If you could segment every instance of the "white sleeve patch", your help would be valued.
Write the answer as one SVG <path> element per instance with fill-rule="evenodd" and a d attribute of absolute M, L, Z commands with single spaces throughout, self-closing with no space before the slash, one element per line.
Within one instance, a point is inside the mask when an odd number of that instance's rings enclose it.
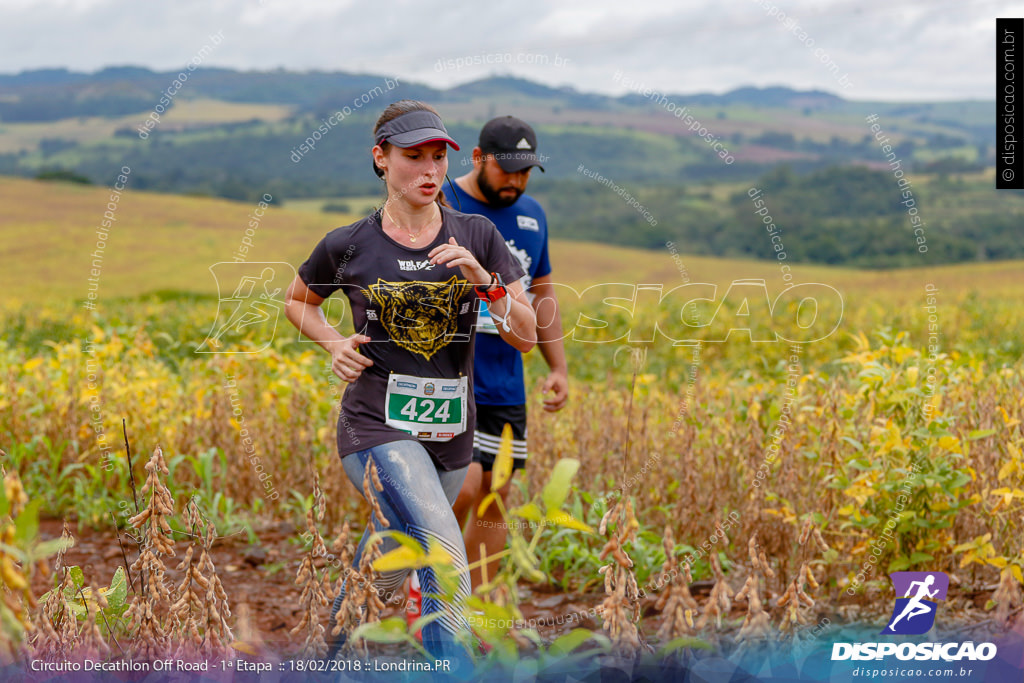
<path fill-rule="evenodd" d="M 539 232 L 539 223 L 535 218 L 523 215 L 517 215 L 517 226 L 521 229 Z"/>

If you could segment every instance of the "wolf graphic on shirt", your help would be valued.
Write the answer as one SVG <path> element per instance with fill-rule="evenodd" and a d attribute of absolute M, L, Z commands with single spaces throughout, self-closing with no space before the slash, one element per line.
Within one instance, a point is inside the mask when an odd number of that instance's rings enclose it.
<path fill-rule="evenodd" d="M 469 286 L 469 282 L 453 275 L 449 280 L 442 282 L 409 281 L 405 282 L 390 282 L 380 279 L 366 289 L 361 290 L 368 300 L 380 307 L 379 319 L 392 341 L 405 350 L 418 354 L 429 360 L 435 353 L 454 339 L 458 328 L 458 303 Z"/>

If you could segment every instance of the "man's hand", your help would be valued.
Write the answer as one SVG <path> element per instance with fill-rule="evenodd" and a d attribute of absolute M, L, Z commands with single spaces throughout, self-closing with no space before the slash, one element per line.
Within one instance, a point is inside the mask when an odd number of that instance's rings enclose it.
<path fill-rule="evenodd" d="M 548 374 L 542 388 L 542 393 L 545 394 L 544 403 L 544 410 L 548 412 L 555 412 L 561 410 L 566 403 L 568 397 L 569 389 L 568 378 L 566 372 L 559 372 L 553 371 Z"/>

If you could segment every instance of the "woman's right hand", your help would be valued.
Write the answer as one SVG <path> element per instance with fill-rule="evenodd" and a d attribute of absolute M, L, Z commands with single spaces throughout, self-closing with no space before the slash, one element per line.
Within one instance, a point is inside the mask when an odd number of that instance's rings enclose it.
<path fill-rule="evenodd" d="M 361 344 L 371 341 L 370 337 L 355 333 L 353 336 L 340 340 L 331 344 L 332 370 L 340 379 L 350 383 L 357 380 L 365 368 L 374 365 L 370 359 L 359 353 L 358 348 Z"/>

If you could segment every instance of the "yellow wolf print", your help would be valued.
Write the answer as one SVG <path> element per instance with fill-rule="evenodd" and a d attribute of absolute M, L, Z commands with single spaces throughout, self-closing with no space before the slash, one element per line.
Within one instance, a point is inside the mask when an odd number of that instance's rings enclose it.
<path fill-rule="evenodd" d="M 368 288 L 361 290 L 370 302 L 378 304 L 381 310 L 379 319 L 389 336 L 399 347 L 421 355 L 428 360 L 440 349 L 449 343 L 457 331 L 458 303 L 469 286 L 468 282 L 454 275 L 446 282 L 388 282 L 380 279 Z"/>

